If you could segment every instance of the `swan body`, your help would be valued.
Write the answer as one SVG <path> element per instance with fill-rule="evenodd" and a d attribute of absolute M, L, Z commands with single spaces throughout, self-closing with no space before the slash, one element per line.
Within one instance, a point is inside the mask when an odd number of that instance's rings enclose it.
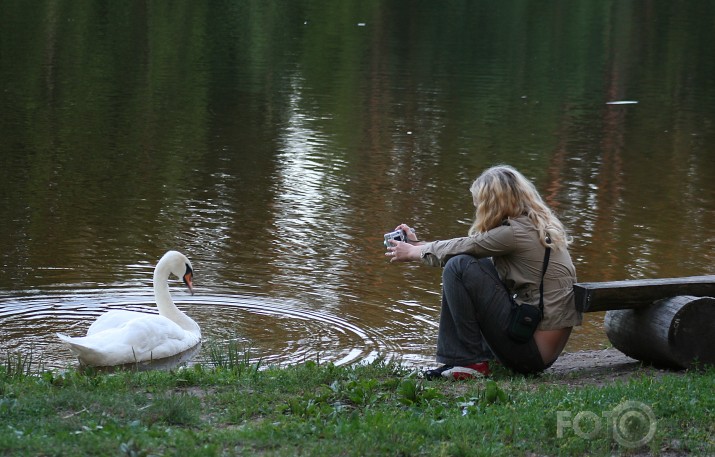
<path fill-rule="evenodd" d="M 198 324 L 176 307 L 170 295 L 168 281 L 171 274 L 182 279 L 193 294 L 193 271 L 189 258 L 176 251 L 168 251 L 156 265 L 153 278 L 154 293 L 159 315 L 123 310 L 112 310 L 100 316 L 89 328 L 85 337 L 72 337 L 59 333 L 57 335 L 78 359 L 83 366 L 112 366 L 156 360 L 174 356 L 195 347 L 201 340 L 201 332 Z"/>

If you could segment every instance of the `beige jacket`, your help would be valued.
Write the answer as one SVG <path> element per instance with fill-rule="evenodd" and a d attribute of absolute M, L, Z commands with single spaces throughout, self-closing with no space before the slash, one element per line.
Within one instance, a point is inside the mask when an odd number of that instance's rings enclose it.
<path fill-rule="evenodd" d="M 544 255 L 544 248 L 538 237 L 538 232 L 526 216 L 508 220 L 508 223 L 478 235 L 428 243 L 422 249 L 423 263 L 433 266 L 444 266 L 448 259 L 459 254 L 468 254 L 478 258 L 491 257 L 499 276 L 512 294 L 516 294 L 517 302 L 539 306 L 539 288 Z M 582 324 L 582 314 L 575 309 L 573 286 L 576 281 L 576 272 L 568 251 L 565 247 L 552 248 L 546 274 L 544 280 L 544 317 L 539 325 L 539 330 L 553 330 Z"/>

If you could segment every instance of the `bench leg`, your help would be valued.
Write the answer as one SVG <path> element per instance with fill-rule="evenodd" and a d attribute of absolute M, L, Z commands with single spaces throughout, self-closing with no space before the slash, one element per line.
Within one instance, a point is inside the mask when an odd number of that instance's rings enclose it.
<path fill-rule="evenodd" d="M 715 365 L 715 298 L 709 297 L 678 296 L 659 300 L 647 307 L 636 309 L 613 310 L 607 312 L 604 322 L 607 336 L 612 345 L 628 356 L 653 365 L 677 369 L 692 368 L 698 365 Z"/>

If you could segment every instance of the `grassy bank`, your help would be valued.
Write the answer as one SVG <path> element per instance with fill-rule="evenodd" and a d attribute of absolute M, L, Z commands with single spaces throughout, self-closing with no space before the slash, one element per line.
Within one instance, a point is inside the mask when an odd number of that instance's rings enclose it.
<path fill-rule="evenodd" d="M 259 369 L 239 359 L 224 358 L 223 367 L 209 368 L 197 366 L 182 370 L 108 374 L 46 371 L 34 372 L 19 358 L 9 358 L 0 368 L 0 455 L 115 455 L 138 456 L 160 455 L 195 456 L 238 455 L 425 455 L 522 455 L 703 454 L 715 454 L 715 395 L 715 371 L 664 374 L 656 379 L 644 376 L 605 385 L 571 386 L 545 377 L 530 379 L 497 372 L 492 379 L 465 382 L 423 381 L 409 370 L 382 361 L 367 365 L 343 367 L 311 362 L 292 367 Z"/>

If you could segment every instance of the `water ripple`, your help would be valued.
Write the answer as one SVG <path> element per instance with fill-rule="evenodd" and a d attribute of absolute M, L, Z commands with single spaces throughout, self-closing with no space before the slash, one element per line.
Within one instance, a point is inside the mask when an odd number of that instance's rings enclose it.
<path fill-rule="evenodd" d="M 199 297 L 182 297 L 176 304 L 200 324 L 205 345 L 194 361 L 211 363 L 208 347 L 214 344 L 220 347 L 230 341 L 238 342 L 248 353 L 252 362 L 267 365 L 281 365 L 298 363 L 311 360 L 341 365 L 373 360 L 379 356 L 400 357 L 401 347 L 379 332 L 328 312 L 305 309 L 298 301 L 286 301 L 263 298 L 218 294 Z M 47 367 L 60 368 L 77 363 L 55 336 L 56 331 L 74 335 L 84 335 L 88 327 L 100 315 L 112 309 L 123 309 L 157 314 L 151 295 L 133 290 L 102 290 L 68 294 L 13 296 L 0 297 L 0 350 L 4 353 L 32 353 L 39 357 Z"/>

